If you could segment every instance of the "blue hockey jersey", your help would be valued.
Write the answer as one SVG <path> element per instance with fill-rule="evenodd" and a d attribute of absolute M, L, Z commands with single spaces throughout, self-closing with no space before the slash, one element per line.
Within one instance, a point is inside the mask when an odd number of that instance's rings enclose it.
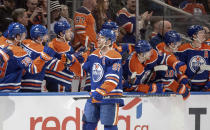
<path fill-rule="evenodd" d="M 116 19 L 116 21 L 119 26 L 124 28 L 126 32 L 126 35 L 123 37 L 122 42 L 125 43 L 131 43 L 135 44 L 136 36 L 135 38 L 134 32 L 135 34 L 136 22 L 136 18 L 135 14 L 133 14 L 129 13 L 127 9 L 125 8 L 121 9 L 120 11 L 118 11 Z"/>
<path fill-rule="evenodd" d="M 205 86 L 208 81 L 209 77 L 209 72 L 205 70 L 199 70 L 200 66 L 203 65 L 210 65 L 210 46 L 204 43 L 202 43 L 200 48 L 195 48 L 190 44 L 192 43 L 184 43 L 186 44 L 182 44 L 178 49 L 178 52 L 175 54 L 178 56 L 179 60 L 184 62 L 187 66 L 186 75 L 191 79 L 192 87 L 191 91 L 202 91 L 203 87 Z"/>
<path fill-rule="evenodd" d="M 24 51 L 21 47 L 10 44 L 8 44 L 8 48 L 13 52 L 8 56 L 3 50 L 0 51 L 3 56 L 8 58 L 2 58 L 4 59 L 2 63 L 1 61 L 1 67 L 0 87 L 0 92 L 17 92 L 20 90 L 22 75 L 22 74 L 25 69 L 28 73 L 35 74 L 41 72 L 43 65 L 44 67 L 45 61 L 38 57 L 34 60 L 32 60 L 29 56 L 26 51 Z"/>
<path fill-rule="evenodd" d="M 86 62 L 84 63 L 83 68 L 86 72 L 90 73 L 91 87 L 91 92 L 93 92 L 98 88 L 105 90 L 106 96 L 118 96 L 122 95 L 123 90 L 122 89 L 122 75 L 121 60 L 121 56 L 119 53 L 112 49 L 108 51 L 105 55 L 101 55 L 99 49 L 97 49 L 90 55 L 89 56 Z M 103 99 L 103 101 L 102 102 L 119 103 L 122 105 L 123 105 L 123 100 L 121 99 Z"/>

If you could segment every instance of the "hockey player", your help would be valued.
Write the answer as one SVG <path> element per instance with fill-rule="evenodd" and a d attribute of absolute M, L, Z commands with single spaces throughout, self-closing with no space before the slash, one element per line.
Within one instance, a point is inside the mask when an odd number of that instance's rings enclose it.
<path fill-rule="evenodd" d="M 84 124 L 83 125 L 83 130 L 95 130 L 96 127 L 99 120 L 99 118 L 101 122 L 104 126 L 104 130 L 115 130 L 119 129 L 117 127 L 119 106 L 123 105 L 123 100 L 121 99 L 103 99 L 104 96 L 111 96 L 122 95 L 122 91 L 121 80 L 122 77 L 121 72 L 121 58 L 120 54 L 111 48 L 112 44 L 116 39 L 114 32 L 112 30 L 104 29 L 99 32 L 98 44 L 99 49 L 95 50 L 88 58 L 86 62 L 84 63 L 83 68 L 86 72 L 89 72 L 91 77 L 91 97 L 86 103 L 84 111 L 83 120 Z"/>
<path fill-rule="evenodd" d="M 185 65 L 177 60 L 176 57 L 169 55 L 165 55 L 167 54 L 160 52 L 155 51 L 157 50 L 152 49 L 151 45 L 146 41 L 144 40 L 140 40 L 135 46 L 135 50 L 128 59 L 126 63 L 123 67 L 124 68 L 128 68 L 127 71 L 123 71 L 123 75 L 125 79 L 129 82 L 125 82 L 124 87 L 125 85 L 127 91 L 131 91 L 135 90 L 139 92 L 143 92 L 146 93 L 150 92 L 153 93 L 157 92 L 159 93 L 164 91 L 163 85 L 159 83 L 151 83 L 150 85 L 150 78 L 155 66 L 158 65 L 164 64 L 173 68 L 178 73 L 184 73 L 186 69 L 186 65 Z"/>
<path fill-rule="evenodd" d="M 9 25 L 8 30 L 8 34 L 7 39 L 5 43 L 2 47 L 1 53 L 3 57 L 1 61 L 1 68 L 0 91 L 3 92 L 18 92 L 20 88 L 22 75 L 23 70 L 25 70 L 30 73 L 35 74 L 40 72 L 47 61 L 51 60 L 53 55 L 55 54 L 53 50 L 47 47 L 43 49 L 41 55 L 34 60 L 32 60 L 29 56 L 26 51 L 25 51 L 20 47 L 19 46 L 24 39 L 25 39 L 26 31 L 25 27 L 21 24 L 17 23 L 13 23 Z"/>
<path fill-rule="evenodd" d="M 131 44 L 127 43 L 123 43 L 122 45 L 119 45 L 120 43 L 119 44 L 117 39 L 119 38 L 119 31 L 118 29 L 119 27 L 116 22 L 106 22 L 102 25 L 102 29 L 109 29 L 114 31 L 116 36 L 116 42 L 114 42 L 112 47 L 122 55 L 123 55 L 123 53 L 127 52 L 128 54 L 132 54 L 131 53 L 134 49 L 134 48 Z"/>
<path fill-rule="evenodd" d="M 74 62 L 67 63 L 70 67 L 65 69 L 62 71 L 57 72 L 54 70 L 50 70 L 50 68 L 47 68 L 46 73 L 46 77 L 47 87 L 48 91 L 58 92 L 57 91 L 63 92 L 66 91 L 70 91 L 71 87 L 72 80 L 74 75 L 80 76 L 81 74 L 81 66 L 80 66 L 78 61 L 74 55 L 72 58 L 67 58 L 72 60 L 73 61 L 77 62 L 77 64 L 71 64 Z M 57 22 L 54 27 L 54 32 L 56 33 L 57 37 L 50 42 L 49 41 L 48 46 L 54 50 L 56 52 L 55 57 L 56 58 L 60 60 L 65 59 L 65 57 L 72 57 L 70 56 L 74 53 L 74 49 L 72 47 L 70 42 L 69 42 L 71 39 L 72 32 L 70 24 L 64 21 L 60 21 L 62 22 Z M 57 64 L 54 64 L 54 66 L 57 66 Z"/>
<path fill-rule="evenodd" d="M 186 43 L 181 45 L 178 49 L 177 55 L 179 58 L 179 60 L 184 62 L 187 66 L 186 74 L 191 81 L 191 91 L 206 91 L 209 87 L 210 89 L 209 75 L 209 71 L 201 69 L 201 66 L 206 65 L 210 65 L 209 54 L 210 56 L 210 47 L 206 44 L 203 42 L 206 40 L 205 37 L 205 32 L 202 26 L 198 25 L 193 25 L 188 28 L 187 32 L 192 41 L 192 43 Z"/>
<path fill-rule="evenodd" d="M 175 70 L 172 67 L 168 66 L 168 70 L 166 71 L 156 71 L 155 76 L 155 82 L 161 83 L 165 85 L 162 87 L 166 88 L 166 90 L 175 92 L 176 93 L 182 94 L 184 99 L 186 99 L 188 98 L 190 94 L 189 90 L 190 90 L 189 82 L 187 76 L 184 74 L 177 74 Z M 179 45 L 181 45 L 181 38 L 179 34 L 175 31 L 168 31 L 170 32 L 166 32 L 165 37 L 164 35 L 165 39 L 164 42 L 159 43 L 156 47 L 156 49 L 160 52 L 162 52 L 175 57 L 174 53 L 177 51 Z"/>
<path fill-rule="evenodd" d="M 52 70 L 58 71 L 62 71 L 65 67 L 66 59 L 64 58 L 62 62 L 62 60 L 58 60 L 54 58 L 55 59 L 53 59 L 46 63 L 41 72 L 37 74 L 31 74 L 27 72 L 24 75 L 21 81 L 21 92 L 41 92 L 41 85 L 43 81 L 45 74 L 46 67 L 50 68 Z M 23 48 L 28 54 L 32 60 L 33 60 L 40 56 L 44 48 L 43 43 L 46 43 L 48 39 L 48 31 L 45 26 L 37 24 L 38 25 L 33 25 L 31 29 L 30 30 L 30 35 L 31 39 L 24 40 L 21 45 Z M 53 67 L 53 64 L 56 64 L 56 66 L 54 65 Z"/>

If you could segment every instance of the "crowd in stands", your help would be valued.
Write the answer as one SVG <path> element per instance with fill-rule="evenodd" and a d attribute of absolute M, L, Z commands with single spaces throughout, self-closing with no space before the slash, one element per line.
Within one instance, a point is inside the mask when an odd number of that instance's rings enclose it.
<path fill-rule="evenodd" d="M 145 11 L 140 14 L 140 18 L 136 24 L 136 0 L 126 0 L 126 5 L 115 13 L 115 16 L 112 16 L 109 9 L 111 0 L 83 0 L 82 6 L 77 9 L 74 13 L 74 17 L 70 19 L 69 12 L 69 7 L 61 1 L 55 0 L 50 0 L 50 27 L 48 27 L 47 14 L 47 0 L 2 0 L 0 7 L 0 31 L 1 35 L 0 40 L 1 50 L 0 63 L 1 65 L 0 72 L 0 92 L 41 92 L 42 90 L 50 92 L 71 92 L 72 82 L 75 76 L 86 80 L 85 86 L 79 87 L 79 91 L 91 91 L 90 84 L 91 75 L 83 71 L 82 67 L 83 63 L 87 61 L 89 55 L 99 48 L 98 43 L 99 38 L 104 29 L 112 30 L 115 34 L 107 39 L 112 41 L 112 48 L 119 52 L 122 57 L 123 81 L 123 91 L 134 91 L 150 93 L 170 91 L 181 94 L 185 100 L 190 95 L 190 91 L 210 91 L 210 74 L 209 70 L 200 70 L 200 65 L 210 65 L 210 35 L 208 26 L 198 25 L 190 25 L 186 31 L 181 33 L 188 34 L 187 43 L 181 43 L 183 37 L 174 30 L 173 24 L 170 20 L 162 18 L 164 8 L 148 0 L 140 2 L 146 5 Z M 197 16 L 207 15 L 210 11 L 210 0 L 161 0 L 170 5 Z M 169 68 L 160 72 L 154 72 L 154 68 L 159 65 L 164 65 Z M 138 24 L 140 37 L 136 35 L 136 28 Z M 5 55 L 10 59 L 6 60 Z M 157 15 L 162 17 L 152 17 Z M 9 66 L 14 69 L 8 69 Z M 40 88 L 44 86 L 44 90 Z M 14 63 L 17 64 L 14 68 Z"/>

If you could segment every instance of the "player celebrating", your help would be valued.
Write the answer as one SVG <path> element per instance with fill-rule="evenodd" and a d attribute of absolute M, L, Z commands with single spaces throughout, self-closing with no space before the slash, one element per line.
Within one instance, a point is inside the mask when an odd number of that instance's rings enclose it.
<path fill-rule="evenodd" d="M 65 21 L 59 21 L 61 22 L 57 22 L 54 26 L 54 32 L 56 33 L 57 37 L 52 40 L 48 45 L 51 48 L 56 52 L 55 57 L 56 58 L 60 60 L 65 60 L 66 57 L 70 57 L 66 59 L 71 59 L 71 61 L 74 61 L 78 63 L 79 64 L 73 64 L 74 62 L 67 63 L 69 64 L 67 65 L 72 67 L 68 68 L 67 68 L 62 71 L 57 72 L 54 70 L 50 70 L 50 68 L 47 68 L 46 75 L 45 74 L 47 83 L 46 88 L 47 86 L 48 91 L 55 92 L 59 91 L 60 92 L 69 91 L 71 90 L 71 86 L 72 80 L 74 75 L 81 75 L 81 67 L 78 62 L 78 61 L 75 56 L 72 57 L 73 52 L 74 54 L 74 50 L 71 46 L 71 44 L 69 41 L 71 40 L 72 34 L 72 30 L 70 24 Z M 57 66 L 57 64 L 54 64 L 54 66 Z"/>
<path fill-rule="evenodd" d="M 190 87 L 188 83 L 189 83 L 187 76 L 185 74 L 181 74 L 177 73 L 176 72 L 172 67 L 168 66 L 168 70 L 164 71 L 156 71 L 155 76 L 155 82 L 161 83 L 164 84 L 164 88 L 165 88 L 170 91 L 172 91 L 176 93 L 182 94 L 184 100 L 188 98 L 186 97 L 189 97 L 190 93 L 189 91 Z M 159 52 L 162 52 L 175 57 L 174 53 L 177 51 L 179 45 L 181 45 L 181 38 L 179 34 L 175 31 L 168 31 L 170 32 L 166 32 L 164 42 L 159 43 L 156 47 Z"/>
<path fill-rule="evenodd" d="M 186 69 L 186 65 L 185 65 L 181 62 L 178 61 L 175 57 L 170 55 L 166 55 L 166 53 L 159 52 L 153 49 L 152 48 L 150 44 L 146 41 L 144 40 L 140 40 L 135 46 L 135 52 L 133 52 L 126 62 L 126 64 L 122 67 L 127 68 L 128 71 L 123 71 L 123 75 L 128 82 L 125 82 L 124 86 L 125 86 L 127 91 L 131 91 L 135 90 L 141 92 L 147 93 L 149 92 L 153 93 L 158 92 L 164 92 L 163 85 L 159 83 L 154 83 L 150 84 L 150 78 L 152 73 L 153 73 L 155 65 L 165 65 L 170 66 L 179 73 L 184 73 Z"/>
<path fill-rule="evenodd" d="M 210 88 L 209 73 L 209 71 L 201 68 L 203 67 L 201 66 L 210 65 L 209 54 L 210 56 L 210 47 L 206 44 L 203 42 L 206 40 L 205 36 L 205 32 L 202 26 L 198 25 L 193 25 L 189 27 L 187 32 L 192 41 L 192 43 L 186 43 L 181 45 L 178 49 L 177 55 L 181 61 L 183 61 L 187 66 L 186 74 L 189 78 L 191 81 L 191 91 L 205 91 Z"/>
<path fill-rule="evenodd" d="M 45 74 L 46 67 L 51 68 L 49 69 L 57 71 L 61 71 L 65 68 L 66 58 L 64 61 L 53 58 L 53 59 L 46 63 L 42 70 L 39 74 L 31 74 L 27 72 L 24 75 L 21 81 L 21 92 L 41 92 L 41 85 L 43 81 Z M 30 30 L 30 33 L 31 39 L 24 40 L 21 45 L 23 48 L 28 54 L 32 60 L 33 60 L 40 56 L 40 55 L 44 48 L 43 43 L 46 43 L 48 39 L 48 31 L 45 26 L 38 24 L 37 25 L 33 25 Z M 56 65 L 56 66 L 54 65 L 55 63 Z"/>
<path fill-rule="evenodd" d="M 100 118 L 102 124 L 104 124 L 104 129 L 107 130 L 117 130 L 118 115 L 119 107 L 123 105 L 123 100 L 121 99 L 103 99 L 104 96 L 111 96 L 122 95 L 121 77 L 121 57 L 119 53 L 112 49 L 111 48 L 112 44 L 116 39 L 115 35 L 113 31 L 108 29 L 104 29 L 99 32 L 98 44 L 99 49 L 97 49 L 89 56 L 87 60 L 84 64 L 83 68 L 85 71 L 90 73 L 91 79 L 91 97 L 86 103 L 84 111 L 83 119 L 84 123 L 83 126 L 83 130 L 95 130 L 95 129 Z"/>
<path fill-rule="evenodd" d="M 1 58 L 1 66 L 0 70 L 1 72 L 0 87 L 0 91 L 3 92 L 18 92 L 20 88 L 21 83 L 22 73 L 24 69 L 28 72 L 34 74 L 39 73 L 42 69 L 46 62 L 52 59 L 52 57 L 55 54 L 53 50 L 47 47 L 42 51 L 41 55 L 34 60 L 32 62 L 32 60 L 29 56 L 26 51 L 25 51 L 20 47 L 19 46 L 24 39 L 25 39 L 26 31 L 25 27 L 22 24 L 18 23 L 13 23 L 9 25 L 8 30 L 7 40 L 6 41 L 4 45 L 3 43 L 4 48 L 1 50 L 1 54 L 3 54 L 3 58 Z"/>

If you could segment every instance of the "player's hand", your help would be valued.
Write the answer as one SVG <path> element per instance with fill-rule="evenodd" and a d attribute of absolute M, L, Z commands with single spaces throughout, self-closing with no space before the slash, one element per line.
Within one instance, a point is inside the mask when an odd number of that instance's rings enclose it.
<path fill-rule="evenodd" d="M 150 86 L 145 84 L 141 84 L 137 85 L 136 91 L 139 92 L 148 93 L 150 88 Z"/>
<path fill-rule="evenodd" d="M 84 57 L 83 57 L 81 52 L 78 52 L 74 53 L 74 55 L 79 62 L 79 63 L 83 63 L 84 61 Z"/>
<path fill-rule="evenodd" d="M 188 99 L 188 98 L 190 95 L 190 90 L 188 86 L 187 85 L 189 84 L 183 85 L 185 84 L 182 84 L 178 87 L 177 92 L 182 95 L 184 100 Z"/>
<path fill-rule="evenodd" d="M 75 61 L 75 59 L 73 55 L 74 54 L 66 54 L 66 64 L 67 66 L 71 66 Z"/>
<path fill-rule="evenodd" d="M 100 92 L 95 91 L 94 92 L 93 91 L 91 95 L 92 99 L 92 103 L 96 103 L 102 101 L 103 97 L 104 96 L 99 93 Z"/>
<path fill-rule="evenodd" d="M 45 46 L 43 52 L 41 52 L 40 58 L 46 61 L 48 61 L 52 59 L 56 53 L 55 52 L 52 48 Z"/>
<path fill-rule="evenodd" d="M 187 68 L 187 67 L 184 62 L 178 62 L 175 67 L 175 71 L 176 70 L 178 74 L 184 74 Z"/>
<path fill-rule="evenodd" d="M 154 83 L 150 84 L 150 87 L 149 92 L 152 93 L 160 93 L 165 92 L 165 88 L 164 88 L 162 83 Z"/>

